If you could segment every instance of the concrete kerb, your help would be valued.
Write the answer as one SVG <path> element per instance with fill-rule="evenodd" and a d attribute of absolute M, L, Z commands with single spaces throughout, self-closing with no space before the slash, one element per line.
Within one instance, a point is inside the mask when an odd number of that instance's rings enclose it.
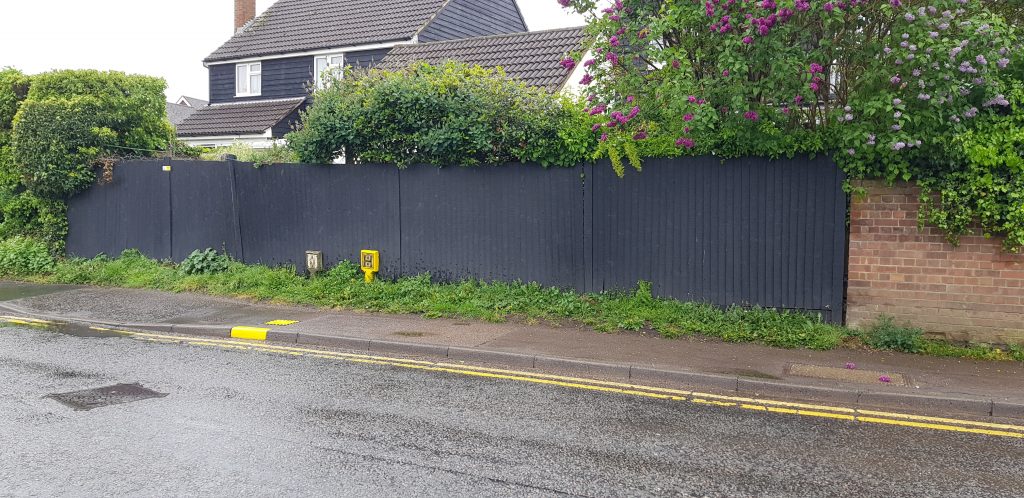
<path fill-rule="evenodd" d="M 804 385 L 757 379 L 738 378 L 737 383 L 737 393 L 742 396 L 757 398 L 781 397 L 807 401 L 826 401 L 851 406 L 857 405 L 861 393 L 857 391 L 834 388 Z"/>
<path fill-rule="evenodd" d="M 993 416 L 993 401 L 989 399 L 981 399 L 927 396 L 899 393 L 873 392 L 861 392 L 857 402 L 858 408 L 867 409 L 873 408 L 882 409 L 896 409 L 911 411 L 917 410 L 929 412 L 949 413 L 951 412 L 988 417 Z"/>
<path fill-rule="evenodd" d="M 667 383 L 719 393 L 746 396 L 832 402 L 860 409 L 900 409 L 912 412 L 946 413 L 953 412 L 991 418 L 1024 419 L 1024 404 L 988 399 L 932 396 L 893 392 L 857 391 L 703 373 L 668 370 L 630 365 L 612 364 L 582 360 L 434 345 L 288 332 L 271 328 L 267 335 L 268 340 L 296 344 L 336 347 L 361 352 L 392 353 L 444 358 L 455 361 L 477 361 L 517 368 L 552 370 L 578 375 L 591 375 L 628 380 L 634 383 Z M 98 320 L 74 319 L 43 314 L 0 303 L 0 310 L 31 318 L 129 330 L 211 337 L 231 337 L 231 326 L 153 323 L 123 323 Z"/>

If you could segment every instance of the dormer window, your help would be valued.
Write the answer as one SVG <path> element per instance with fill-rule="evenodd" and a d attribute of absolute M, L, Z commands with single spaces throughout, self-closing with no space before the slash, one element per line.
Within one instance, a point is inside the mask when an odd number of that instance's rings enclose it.
<path fill-rule="evenodd" d="M 329 55 L 317 56 L 315 58 L 314 70 L 316 79 L 315 81 L 317 88 L 324 88 L 328 80 L 341 78 L 343 74 L 344 60 L 344 54 L 327 54 Z"/>
<path fill-rule="evenodd" d="M 257 96 L 261 95 L 261 73 L 262 67 L 260 62 L 254 63 L 245 63 L 236 65 L 236 96 L 240 97 L 247 96 Z"/>

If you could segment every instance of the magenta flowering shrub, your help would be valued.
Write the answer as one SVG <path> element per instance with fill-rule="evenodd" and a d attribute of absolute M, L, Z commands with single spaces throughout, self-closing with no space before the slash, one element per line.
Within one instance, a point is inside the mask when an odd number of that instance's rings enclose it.
<path fill-rule="evenodd" d="M 694 154 L 777 156 L 821 152 L 830 154 L 854 178 L 874 177 L 920 181 L 930 194 L 955 172 L 973 169 L 958 138 L 1012 113 L 1011 95 L 1022 74 L 1021 48 L 1017 32 L 1000 11 L 988 8 L 995 3 L 978 0 L 725 0 L 688 1 L 614 0 L 559 0 L 562 5 L 588 15 L 594 44 L 589 52 L 573 59 L 588 68 L 582 83 L 590 96 L 590 113 L 608 118 L 593 131 L 600 136 L 600 153 L 608 155 L 621 174 L 621 151 L 630 157 Z M 963 222 L 952 233 L 968 231 Z"/>

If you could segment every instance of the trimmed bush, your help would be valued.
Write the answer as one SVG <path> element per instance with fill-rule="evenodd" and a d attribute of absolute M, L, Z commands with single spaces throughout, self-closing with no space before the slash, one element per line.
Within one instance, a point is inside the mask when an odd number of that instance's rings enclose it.
<path fill-rule="evenodd" d="M 397 164 L 401 167 L 421 163 L 443 166 L 495 165 L 519 161 L 537 162 L 545 166 L 572 167 L 589 155 L 597 141 L 591 136 L 587 117 L 577 102 L 530 87 L 505 75 L 500 69 L 492 70 L 451 62 L 439 67 L 422 64 L 397 72 L 373 71 L 352 75 L 329 83 L 327 87 L 314 93 L 314 102 L 302 115 L 301 128 L 286 137 L 303 163 L 329 163 L 343 154 L 349 162 Z"/>

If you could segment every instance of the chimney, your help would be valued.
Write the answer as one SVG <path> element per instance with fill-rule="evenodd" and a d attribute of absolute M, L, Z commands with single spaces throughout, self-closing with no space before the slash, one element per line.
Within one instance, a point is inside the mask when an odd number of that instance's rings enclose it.
<path fill-rule="evenodd" d="M 235 28 L 236 32 L 240 31 L 245 25 L 255 17 L 256 13 L 256 9 L 255 0 L 235 0 Z"/>

